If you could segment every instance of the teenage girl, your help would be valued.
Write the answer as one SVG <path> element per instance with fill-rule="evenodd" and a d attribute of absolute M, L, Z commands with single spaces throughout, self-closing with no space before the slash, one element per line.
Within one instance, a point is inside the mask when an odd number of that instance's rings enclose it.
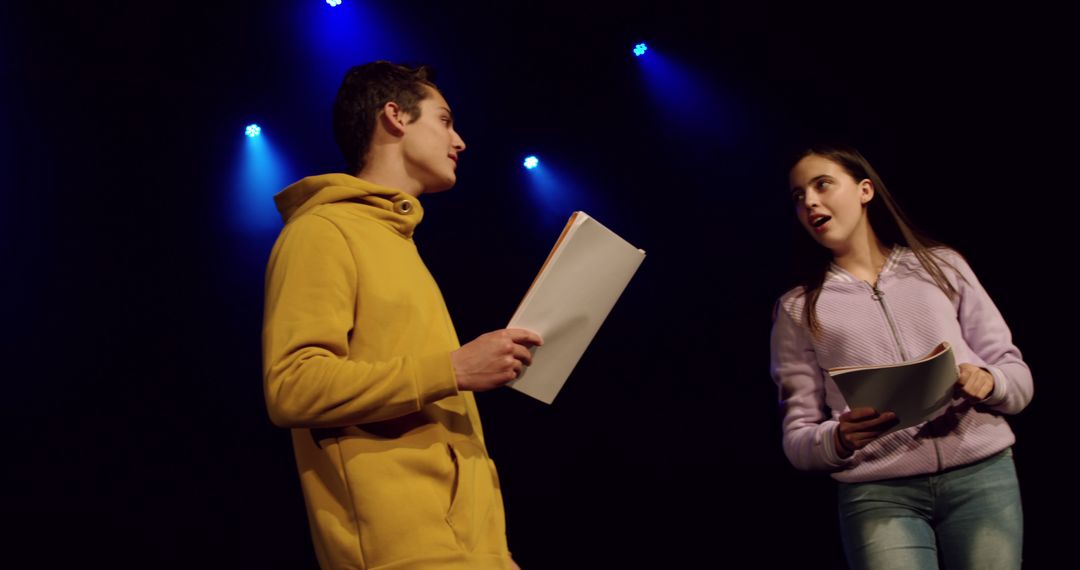
<path fill-rule="evenodd" d="M 1011 448 L 1016 438 L 1003 416 L 1020 412 L 1032 398 L 1032 378 L 1002 316 L 962 256 L 914 231 L 868 161 L 854 148 L 822 146 L 806 151 L 789 171 L 789 187 L 796 217 L 810 238 L 807 252 L 798 259 L 810 262 L 801 283 L 778 300 L 771 342 L 771 373 L 779 389 L 783 418 L 783 447 L 789 459 L 798 469 L 830 471 L 837 482 L 841 533 L 848 562 L 854 568 L 1020 568 L 1022 539 L 1022 510 Z M 825 370 L 834 367 L 896 363 L 923 357 L 944 340 L 952 345 L 959 367 L 955 398 L 943 413 L 926 423 L 885 434 L 898 421 L 892 411 L 849 407 Z"/>

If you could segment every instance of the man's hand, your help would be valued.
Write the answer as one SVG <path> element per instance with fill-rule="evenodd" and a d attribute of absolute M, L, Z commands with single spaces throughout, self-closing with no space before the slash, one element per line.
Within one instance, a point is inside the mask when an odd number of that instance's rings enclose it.
<path fill-rule="evenodd" d="M 850 457 L 855 451 L 864 447 L 894 426 L 898 421 L 894 412 L 879 413 L 871 407 L 863 407 L 851 410 L 842 414 L 839 418 L 839 427 L 836 431 L 837 451 L 841 457 Z"/>
<path fill-rule="evenodd" d="M 483 334 L 450 354 L 459 390 L 484 391 L 499 387 L 518 377 L 525 366 L 530 365 L 533 359 L 528 347 L 542 345 L 543 341 L 538 334 L 524 329 L 503 329 Z"/>
<path fill-rule="evenodd" d="M 994 385 L 994 380 L 992 375 L 984 369 L 968 363 L 959 364 L 959 378 L 956 384 L 956 393 L 976 402 L 983 400 L 993 391 Z"/>

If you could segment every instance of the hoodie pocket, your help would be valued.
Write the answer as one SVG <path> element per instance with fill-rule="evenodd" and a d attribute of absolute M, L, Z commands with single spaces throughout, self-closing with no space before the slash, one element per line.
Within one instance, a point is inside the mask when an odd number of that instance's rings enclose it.
<path fill-rule="evenodd" d="M 480 448 L 471 442 L 459 441 L 452 444 L 447 444 L 454 467 L 451 499 L 446 521 L 453 530 L 459 544 L 464 550 L 472 552 L 481 547 L 493 528 L 499 525 L 492 518 L 501 514 L 496 495 L 494 475 L 489 466 L 489 460 Z"/>

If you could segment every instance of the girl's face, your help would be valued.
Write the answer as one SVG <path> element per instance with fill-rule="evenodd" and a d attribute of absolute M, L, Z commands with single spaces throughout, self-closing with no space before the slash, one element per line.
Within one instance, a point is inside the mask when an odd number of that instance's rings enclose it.
<path fill-rule="evenodd" d="M 799 161 L 792 169 L 789 177 L 791 192 L 798 220 L 816 241 L 837 254 L 845 253 L 856 240 L 865 239 L 870 229 L 866 212 L 866 205 L 873 196 L 874 189 L 870 179 L 857 181 L 838 164 L 820 155 L 808 155 Z"/>

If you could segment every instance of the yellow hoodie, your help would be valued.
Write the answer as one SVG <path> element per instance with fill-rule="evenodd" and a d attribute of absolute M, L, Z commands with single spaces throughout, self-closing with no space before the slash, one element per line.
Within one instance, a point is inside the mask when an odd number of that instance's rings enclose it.
<path fill-rule="evenodd" d="M 279 426 L 290 427 L 316 552 L 322 568 L 379 569 L 503 569 L 509 566 L 501 496 L 494 465 L 487 456 L 473 393 L 458 391 L 449 353 L 460 346 L 440 292 L 418 254 L 411 235 L 424 214 L 417 198 L 343 174 L 306 177 L 274 197 L 286 223 L 272 251 L 268 265 L 263 337 L 265 393 L 270 417 Z"/>

